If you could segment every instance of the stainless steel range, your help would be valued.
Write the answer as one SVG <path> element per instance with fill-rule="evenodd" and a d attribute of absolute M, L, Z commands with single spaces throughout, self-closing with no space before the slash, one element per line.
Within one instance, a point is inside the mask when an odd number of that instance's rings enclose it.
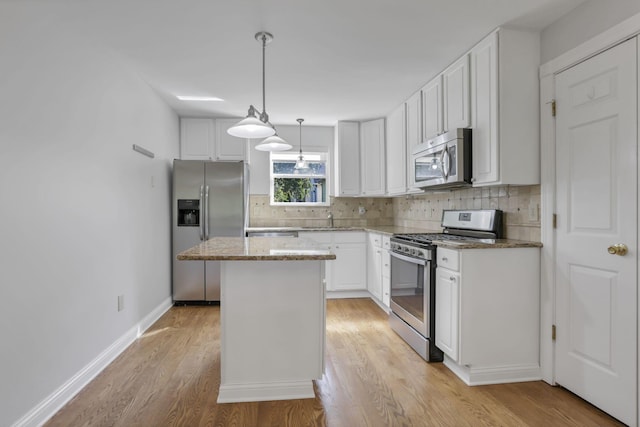
<path fill-rule="evenodd" d="M 442 361 L 443 354 L 435 345 L 435 282 L 437 241 L 458 242 L 474 242 L 492 243 L 497 239 L 502 238 L 502 210 L 445 210 L 442 220 L 443 233 L 398 234 L 391 237 L 391 301 L 390 326 L 419 354 L 426 360 L 431 362 Z"/>

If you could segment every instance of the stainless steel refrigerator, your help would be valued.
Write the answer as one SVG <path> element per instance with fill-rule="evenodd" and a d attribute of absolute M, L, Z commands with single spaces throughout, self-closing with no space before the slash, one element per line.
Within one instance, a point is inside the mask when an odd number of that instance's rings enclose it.
<path fill-rule="evenodd" d="M 173 258 L 173 273 L 172 290 L 174 302 L 211 302 L 220 300 L 220 261 L 178 261 L 175 255 L 212 237 L 221 236 L 244 236 L 248 217 L 248 168 L 244 162 L 221 162 L 190 160 L 173 160 L 172 226 Z"/>

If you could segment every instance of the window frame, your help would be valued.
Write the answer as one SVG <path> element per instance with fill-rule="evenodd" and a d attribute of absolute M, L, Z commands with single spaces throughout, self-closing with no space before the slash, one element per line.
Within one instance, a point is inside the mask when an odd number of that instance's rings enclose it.
<path fill-rule="evenodd" d="M 273 162 L 279 160 L 291 160 L 290 156 L 297 158 L 300 152 L 270 152 L 269 161 L 269 193 L 271 206 L 306 206 L 310 207 L 317 206 L 330 206 L 331 186 L 331 153 L 328 147 L 310 147 L 309 150 L 303 151 L 303 156 L 320 156 L 320 161 L 324 161 L 325 167 L 325 171 L 324 175 L 290 174 L 278 174 L 274 173 Z M 317 178 L 324 178 L 325 182 L 325 188 L 326 200 L 323 202 L 274 202 L 275 178 L 302 178 L 300 177 Z"/>

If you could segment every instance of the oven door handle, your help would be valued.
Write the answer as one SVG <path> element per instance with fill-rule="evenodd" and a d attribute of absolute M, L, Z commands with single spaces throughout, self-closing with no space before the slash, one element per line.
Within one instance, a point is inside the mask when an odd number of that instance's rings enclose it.
<path fill-rule="evenodd" d="M 426 266 L 428 261 L 426 260 L 410 257 L 392 251 L 391 250 L 390 255 L 396 258 L 410 263 L 419 265 Z"/>

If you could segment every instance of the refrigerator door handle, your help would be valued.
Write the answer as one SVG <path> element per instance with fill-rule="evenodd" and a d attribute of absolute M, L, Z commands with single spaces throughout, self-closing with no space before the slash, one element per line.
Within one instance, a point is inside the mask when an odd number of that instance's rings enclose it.
<path fill-rule="evenodd" d="M 204 218 L 205 236 L 205 240 L 209 240 L 209 185 L 205 186 L 205 191 Z"/>
<path fill-rule="evenodd" d="M 200 207 L 201 211 L 200 218 L 200 240 L 203 241 L 204 239 L 204 225 L 202 216 L 203 208 L 203 203 L 204 187 L 202 184 L 200 187 Z"/>

